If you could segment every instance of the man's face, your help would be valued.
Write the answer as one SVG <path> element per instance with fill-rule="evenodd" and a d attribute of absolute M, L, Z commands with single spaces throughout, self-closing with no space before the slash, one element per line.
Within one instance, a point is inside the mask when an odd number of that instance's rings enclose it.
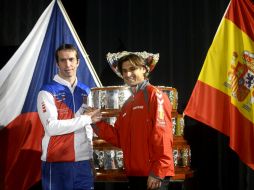
<path fill-rule="evenodd" d="M 58 64 L 57 62 L 59 69 L 59 73 L 58 73 L 60 77 L 66 80 L 74 78 L 76 78 L 76 72 L 79 64 L 79 60 L 76 57 L 76 52 L 72 50 L 62 50 L 58 52 Z"/>
<path fill-rule="evenodd" d="M 129 86 L 134 86 L 144 81 L 145 78 L 144 75 L 146 73 L 146 69 L 144 67 L 140 67 L 133 65 L 130 61 L 126 61 L 122 63 L 122 75 L 125 83 Z"/>

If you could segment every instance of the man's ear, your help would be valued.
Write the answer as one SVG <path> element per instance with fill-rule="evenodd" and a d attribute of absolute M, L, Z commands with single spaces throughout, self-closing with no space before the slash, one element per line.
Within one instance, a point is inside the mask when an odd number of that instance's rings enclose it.
<path fill-rule="evenodd" d="M 148 70 L 146 66 L 144 66 L 142 67 L 145 72 L 145 73 L 149 71 Z"/>

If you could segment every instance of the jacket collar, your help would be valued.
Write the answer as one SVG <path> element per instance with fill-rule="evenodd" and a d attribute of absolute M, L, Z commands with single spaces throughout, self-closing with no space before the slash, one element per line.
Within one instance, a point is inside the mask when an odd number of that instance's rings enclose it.
<path fill-rule="evenodd" d="M 131 87 L 131 91 L 134 95 L 135 94 L 141 90 L 145 89 L 145 87 L 149 84 L 150 84 L 148 80 L 144 80 L 144 81 L 140 83 L 135 86 L 133 86 Z"/>
<path fill-rule="evenodd" d="M 78 82 L 77 77 L 73 85 L 72 87 L 71 84 L 67 81 L 62 78 L 57 74 L 58 75 L 55 75 L 53 80 L 63 85 L 68 87 L 69 88 L 71 92 L 73 92 L 75 88 L 76 87 Z"/>

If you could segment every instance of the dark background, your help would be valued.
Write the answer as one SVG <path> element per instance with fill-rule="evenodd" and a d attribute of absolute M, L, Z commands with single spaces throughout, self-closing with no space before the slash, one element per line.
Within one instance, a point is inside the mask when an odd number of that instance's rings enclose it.
<path fill-rule="evenodd" d="M 206 54 L 211 44 L 219 24 L 230 0 L 191 0 L 187 1 L 173 0 L 61 0 L 78 34 L 103 85 L 107 86 L 123 84 L 121 80 L 113 73 L 106 62 L 105 56 L 107 52 L 115 52 L 124 50 L 133 51 L 146 51 L 160 54 L 160 60 L 150 77 L 150 82 L 155 85 L 171 86 L 177 88 L 179 95 L 179 103 L 178 112 L 182 113 L 188 101 L 202 67 Z M 237 156 L 228 146 L 228 138 L 219 133 L 213 129 L 187 117 L 186 118 L 185 137 L 191 146 L 192 154 L 192 166 L 196 171 L 196 184 L 195 189 L 216 190 L 254 190 L 254 173 L 239 160 Z M 0 0 L 0 64 L 2 68 L 27 36 L 44 10 L 50 2 L 49 0 Z"/>

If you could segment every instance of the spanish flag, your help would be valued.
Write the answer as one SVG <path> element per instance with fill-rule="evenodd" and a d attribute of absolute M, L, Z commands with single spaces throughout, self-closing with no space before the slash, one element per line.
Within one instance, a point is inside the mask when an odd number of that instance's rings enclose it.
<path fill-rule="evenodd" d="M 229 145 L 239 156 L 242 161 L 251 168 L 254 169 L 254 2 L 250 0 L 231 0 L 217 31 L 211 46 L 208 52 L 202 69 L 184 113 L 189 116 L 215 129 L 229 137 L 230 141 Z"/>

